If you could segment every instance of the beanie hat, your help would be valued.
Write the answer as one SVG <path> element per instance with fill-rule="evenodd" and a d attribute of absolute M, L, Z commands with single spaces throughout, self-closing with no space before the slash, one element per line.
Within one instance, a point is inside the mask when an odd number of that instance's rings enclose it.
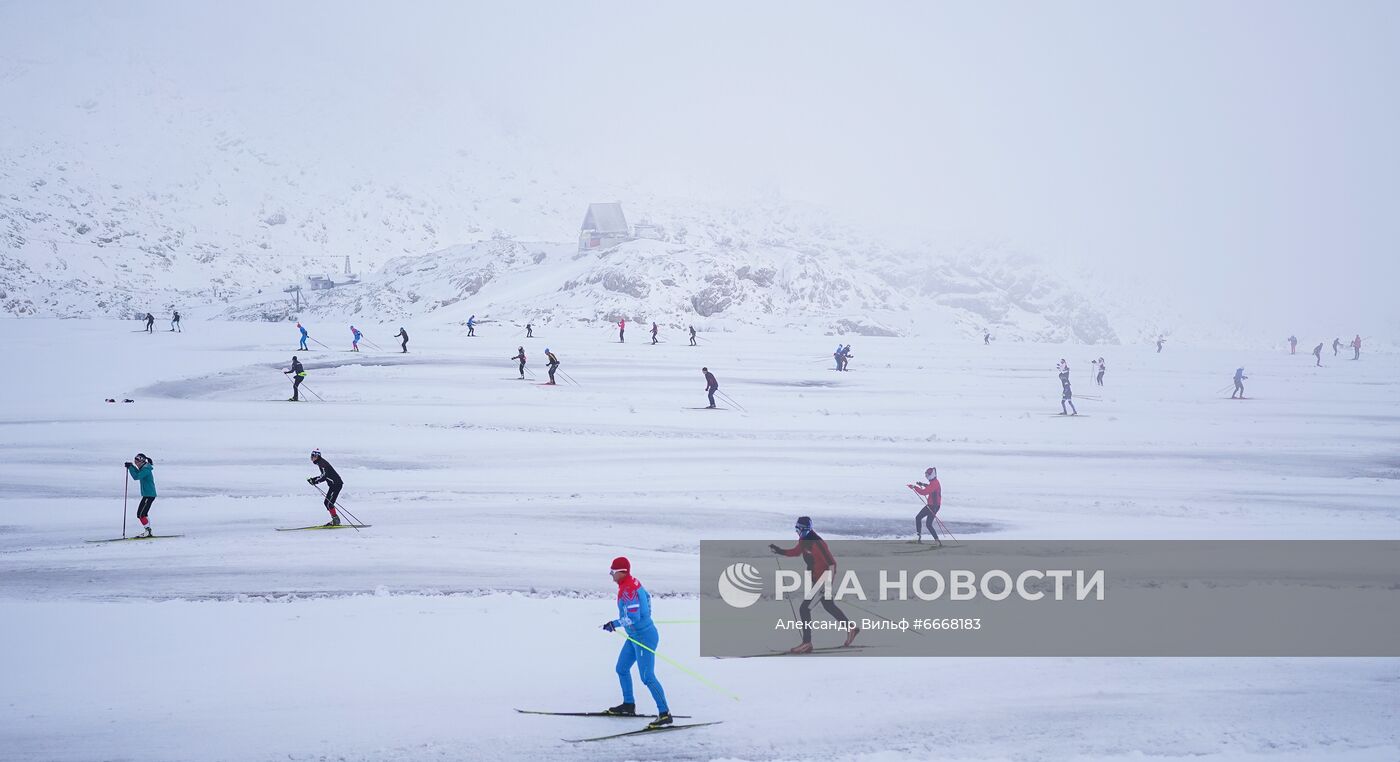
<path fill-rule="evenodd" d="M 617 557 L 612 562 L 611 567 L 611 571 L 624 571 L 630 573 L 630 561 L 625 557 Z"/>

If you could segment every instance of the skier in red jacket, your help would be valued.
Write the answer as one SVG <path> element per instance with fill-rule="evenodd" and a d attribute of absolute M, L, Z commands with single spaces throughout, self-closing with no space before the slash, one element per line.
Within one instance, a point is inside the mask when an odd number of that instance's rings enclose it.
<path fill-rule="evenodd" d="M 800 541 L 793 547 L 785 550 L 774 544 L 769 545 L 770 550 L 776 554 L 791 557 L 801 555 L 815 588 L 810 598 L 805 599 L 798 609 L 802 624 L 802 643 L 790 649 L 790 653 L 799 654 L 812 652 L 813 648 L 811 641 L 811 607 L 814 602 L 820 602 L 824 609 L 835 619 L 846 624 L 847 634 L 843 647 L 850 646 L 861 630 L 826 596 L 831 590 L 819 584 L 823 576 L 829 573 L 833 585 L 837 569 L 835 559 L 824 540 L 813 529 L 810 517 L 802 516 L 797 519 L 795 526 Z"/>
<path fill-rule="evenodd" d="M 938 512 L 941 507 L 941 485 L 937 476 L 936 468 L 930 467 L 925 470 L 925 478 L 930 481 L 905 485 L 918 495 L 926 499 L 925 505 L 916 516 L 915 523 L 917 536 L 916 542 L 922 543 L 922 524 L 926 524 L 930 534 L 939 548 L 943 545 L 935 529 L 935 520 Z"/>

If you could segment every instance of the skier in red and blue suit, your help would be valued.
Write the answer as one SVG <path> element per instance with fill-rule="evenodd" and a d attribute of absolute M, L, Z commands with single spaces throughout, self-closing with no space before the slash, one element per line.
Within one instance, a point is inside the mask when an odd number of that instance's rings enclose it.
<path fill-rule="evenodd" d="M 663 689 L 655 674 L 655 650 L 659 642 L 659 633 L 651 617 L 651 599 L 649 593 L 630 572 L 630 561 L 625 557 L 618 557 L 612 561 L 610 575 L 618 586 L 617 602 L 619 617 L 603 624 L 602 628 L 610 633 L 621 626 L 629 638 L 623 645 L 616 664 L 616 669 L 623 695 L 623 703 L 606 710 L 610 714 L 629 716 L 636 714 L 631 667 L 636 664 L 642 681 L 649 689 L 657 707 L 658 715 L 647 727 L 659 727 L 672 724 L 672 719 Z"/>

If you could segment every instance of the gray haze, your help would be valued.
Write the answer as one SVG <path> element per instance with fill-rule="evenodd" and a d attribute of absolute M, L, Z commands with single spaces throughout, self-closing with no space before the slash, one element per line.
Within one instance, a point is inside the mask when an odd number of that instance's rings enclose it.
<path fill-rule="evenodd" d="M 663 194 L 737 200 L 774 193 L 831 208 L 842 217 L 880 227 L 897 240 L 1003 238 L 1059 264 L 1101 273 L 1105 282 L 1170 294 L 1179 305 L 1287 336 L 1376 334 L 1393 340 L 1400 324 L 1396 300 L 1400 154 L 1395 76 L 1400 38 L 1400 4 L 1359 2 L 997 3 L 205 3 L 0 3 L 0 58 L 37 64 L 46 79 L 20 102 L 5 103 L 6 143 L 61 127 L 74 102 L 136 71 L 196 102 L 222 101 L 242 117 L 333 162 L 374 163 L 399 177 L 446 147 L 504 135 L 531 148 L 521 167 L 550 166 Z M 121 126 L 148 135 L 156 153 L 161 124 Z"/>

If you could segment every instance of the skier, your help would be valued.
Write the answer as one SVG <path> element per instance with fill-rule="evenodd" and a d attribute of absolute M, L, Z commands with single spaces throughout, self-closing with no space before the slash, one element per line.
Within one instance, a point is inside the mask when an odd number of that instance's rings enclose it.
<path fill-rule="evenodd" d="M 395 337 L 402 337 L 401 348 L 401 353 L 406 353 L 407 351 L 406 347 L 409 339 L 408 335 L 402 326 L 394 336 Z"/>
<path fill-rule="evenodd" d="M 1100 357 L 1094 364 L 1096 368 L 1096 384 L 1099 386 L 1103 386 L 1103 378 L 1106 368 L 1104 357 Z"/>
<path fill-rule="evenodd" d="M 300 340 L 299 351 L 309 351 L 307 344 L 308 338 L 309 338 L 308 333 L 304 326 L 298 322 L 296 325 L 300 333 Z"/>
<path fill-rule="evenodd" d="M 1321 355 L 1324 345 L 1322 341 L 1314 348 L 1313 353 L 1316 359 L 1316 367 L 1321 367 Z"/>
<path fill-rule="evenodd" d="M 1073 411 L 1072 415 L 1077 415 L 1077 411 L 1072 400 L 1072 393 L 1070 379 L 1070 367 L 1065 359 L 1062 358 L 1057 366 L 1059 377 L 1062 384 L 1062 411 L 1060 415 L 1070 415 L 1069 410 Z M 1068 410 L 1065 408 L 1068 403 Z"/>
<path fill-rule="evenodd" d="M 1357 334 L 1351 344 L 1352 349 L 1353 347 L 1354 353 L 1353 359 L 1358 361 L 1362 343 L 1361 337 Z"/>
<path fill-rule="evenodd" d="M 131 462 L 123 463 L 131 479 L 139 482 L 141 499 L 138 505 L 137 517 L 144 529 L 143 533 L 136 536 L 148 538 L 153 536 L 153 531 L 148 518 L 149 511 L 157 495 L 153 474 L 153 462 L 144 453 L 137 453 Z"/>
<path fill-rule="evenodd" d="M 830 591 L 830 587 L 817 584 L 826 575 L 830 575 L 828 582 L 834 582 L 836 573 L 836 562 L 824 540 L 813 530 L 811 519 L 805 515 L 797 519 L 794 529 L 799 537 L 797 544 L 791 549 L 780 548 L 774 544 L 769 545 L 770 550 L 776 554 L 791 557 L 801 555 L 805 563 L 810 579 L 815 587 L 810 598 L 805 598 L 798 610 L 802 623 L 802 643 L 789 650 L 790 654 L 810 653 L 813 648 L 811 641 L 811 607 L 814 602 L 820 602 L 824 609 L 835 619 L 846 624 L 847 635 L 843 646 L 850 646 L 860 631 L 827 595 Z"/>
<path fill-rule="evenodd" d="M 153 333 L 153 325 L 155 320 L 154 315 L 148 312 L 145 318 L 146 324 L 145 331 L 149 333 Z"/>
<path fill-rule="evenodd" d="M 837 347 L 833 354 L 835 361 L 837 371 L 843 371 L 843 346 L 839 342 Z"/>
<path fill-rule="evenodd" d="M 329 527 L 342 525 L 338 515 L 336 502 L 343 486 L 342 479 L 329 462 L 322 457 L 319 449 L 313 449 L 310 456 L 311 461 L 319 467 L 320 475 L 307 478 L 308 483 L 314 485 L 324 482 L 328 485 L 324 500 L 324 505 L 330 514 L 332 520 L 323 526 Z"/>
<path fill-rule="evenodd" d="M 474 314 L 469 317 L 467 322 L 468 332 L 469 337 L 475 337 L 475 318 Z"/>
<path fill-rule="evenodd" d="M 1338 356 L 1339 348 L 1343 345 L 1339 337 L 1336 337 L 1332 343 L 1332 348 L 1334 352 L 1334 357 Z"/>
<path fill-rule="evenodd" d="M 656 322 L 653 322 L 651 329 L 651 335 L 652 339 L 651 344 L 654 345 L 658 343 L 657 335 L 658 331 L 658 327 Z"/>
<path fill-rule="evenodd" d="M 696 331 L 693 325 L 689 325 L 689 336 L 690 334 L 689 345 L 692 346 L 697 346 Z"/>
<path fill-rule="evenodd" d="M 841 354 L 841 370 L 844 371 L 848 370 L 849 361 L 853 356 L 851 349 L 851 345 L 847 344 L 843 348 Z"/>
<path fill-rule="evenodd" d="M 510 359 L 519 361 L 519 373 L 520 379 L 524 379 L 524 373 L 526 365 L 526 354 L 522 346 L 518 346 L 518 354 Z"/>
<path fill-rule="evenodd" d="M 180 316 L 178 311 L 174 311 L 171 322 L 170 332 L 182 332 L 180 324 Z"/>
<path fill-rule="evenodd" d="M 1164 337 L 1159 335 L 1159 337 L 1156 342 L 1156 352 L 1159 353 L 1162 351 L 1162 347 L 1166 340 Z"/>
<path fill-rule="evenodd" d="M 1244 399 L 1244 389 L 1243 380 L 1246 380 L 1248 377 L 1244 375 L 1244 367 L 1237 368 L 1233 378 L 1234 388 L 1231 399 L 1235 399 L 1237 394 L 1239 399 Z"/>
<path fill-rule="evenodd" d="M 936 468 L 930 467 L 925 470 L 924 476 L 927 482 L 918 482 L 906 485 L 918 495 L 926 499 L 926 504 L 916 516 L 915 520 L 916 532 L 916 542 L 922 543 L 922 528 L 921 523 L 926 523 L 929 533 L 939 548 L 943 546 L 936 531 L 934 522 L 941 505 L 941 484 L 937 476 Z"/>
<path fill-rule="evenodd" d="M 526 338 L 533 338 L 532 328 L 532 324 L 528 323 L 525 325 L 526 330 Z"/>
<path fill-rule="evenodd" d="M 991 337 L 989 331 L 984 331 L 984 345 L 989 345 Z"/>
<path fill-rule="evenodd" d="M 284 374 L 291 374 L 293 377 L 293 396 L 287 401 L 299 401 L 299 386 L 303 383 L 305 375 L 304 369 L 297 356 L 293 356 L 291 368 L 284 370 Z"/>
<path fill-rule="evenodd" d="M 359 351 L 358 344 L 363 335 L 355 326 L 351 325 L 350 329 L 352 333 L 352 351 L 357 352 Z"/>
<path fill-rule="evenodd" d="M 619 617 L 604 623 L 601 628 L 610 633 L 622 627 L 627 637 L 621 649 L 615 667 L 622 692 L 622 703 L 606 710 L 608 715 L 635 716 L 636 710 L 631 669 L 635 663 L 642 682 L 649 690 L 656 704 L 658 716 L 646 726 L 650 729 L 671 725 L 673 721 L 662 686 L 655 674 L 655 654 L 659 641 L 659 633 L 652 618 L 651 596 L 630 571 L 630 561 L 625 556 L 613 559 L 609 575 L 618 586 L 617 601 Z"/>
<path fill-rule="evenodd" d="M 619 334 L 619 343 L 625 343 L 625 318 L 621 318 L 618 323 Z"/>
<path fill-rule="evenodd" d="M 1296 346 L 1298 341 L 1296 336 L 1290 335 L 1288 340 L 1290 347 L 1290 355 L 1296 354 Z"/>
<path fill-rule="evenodd" d="M 706 390 L 709 402 L 708 409 L 712 409 L 716 408 L 714 396 L 719 388 L 718 383 L 714 375 L 709 371 L 707 367 L 702 367 L 702 372 L 706 382 Z"/>
<path fill-rule="evenodd" d="M 556 385 L 555 378 L 555 374 L 560 364 L 558 358 L 553 354 L 549 348 L 545 348 L 545 352 L 547 359 L 547 365 L 549 380 L 546 384 L 551 385 Z"/>

